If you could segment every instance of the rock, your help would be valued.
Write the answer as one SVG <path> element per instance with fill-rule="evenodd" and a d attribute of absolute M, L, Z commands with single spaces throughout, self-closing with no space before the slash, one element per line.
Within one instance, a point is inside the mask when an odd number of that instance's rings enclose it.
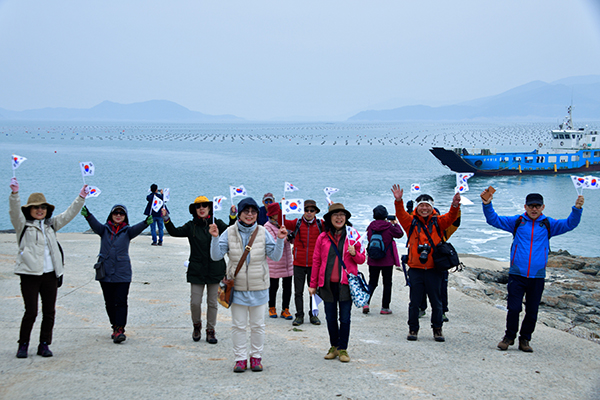
<path fill-rule="evenodd" d="M 589 275 L 597 275 L 599 271 L 595 269 L 589 268 L 584 268 L 580 270 L 581 273 Z"/>
<path fill-rule="evenodd" d="M 554 256 L 548 258 L 547 268 L 563 268 L 579 270 L 585 266 L 585 261 L 579 260 L 575 258 L 571 257 L 563 256 Z"/>

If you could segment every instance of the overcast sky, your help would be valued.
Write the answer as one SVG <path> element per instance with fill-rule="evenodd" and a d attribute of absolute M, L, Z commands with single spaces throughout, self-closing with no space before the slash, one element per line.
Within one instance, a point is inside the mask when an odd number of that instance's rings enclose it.
<path fill-rule="evenodd" d="M 296 116 L 341 117 L 366 109 L 416 104 L 436 105 L 496 94 L 533 80 L 552 81 L 571 76 L 600 74 L 600 9 L 597 0 L 421 0 L 342 0 L 211 0 L 0 0 L 0 108 L 19 110 L 48 107 L 89 108 L 105 100 L 128 103 L 157 99 L 174 101 L 190 109 L 209 114 L 232 114 L 253 120 Z"/>

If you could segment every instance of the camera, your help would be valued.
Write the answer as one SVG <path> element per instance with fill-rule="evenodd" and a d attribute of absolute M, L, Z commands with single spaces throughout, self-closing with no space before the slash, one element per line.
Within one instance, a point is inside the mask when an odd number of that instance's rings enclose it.
<path fill-rule="evenodd" d="M 423 245 L 418 245 L 417 251 L 420 255 L 419 260 L 421 264 L 425 264 L 427 261 L 428 256 L 431 249 L 430 245 L 428 244 L 421 244 Z"/>
<path fill-rule="evenodd" d="M 287 239 L 291 245 L 292 244 L 293 244 L 295 236 L 296 236 L 296 232 L 294 231 L 292 231 L 287 234 Z"/>

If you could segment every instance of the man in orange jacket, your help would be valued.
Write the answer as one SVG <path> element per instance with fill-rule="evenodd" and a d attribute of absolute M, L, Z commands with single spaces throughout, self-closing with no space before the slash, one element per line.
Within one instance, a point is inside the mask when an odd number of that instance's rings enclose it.
<path fill-rule="evenodd" d="M 460 194 L 456 193 L 452 201 L 452 205 L 449 212 L 441 216 L 434 210 L 432 197 L 427 195 L 420 195 L 415 207 L 415 211 L 412 216 L 406 212 L 402 198 L 403 192 L 399 185 L 394 184 L 392 188 L 395 200 L 396 215 L 400 224 L 407 233 L 408 258 L 410 287 L 409 320 L 409 333 L 406 340 L 417 341 L 419 326 L 419 307 L 424 293 L 428 295 L 432 308 L 431 321 L 434 339 L 439 342 L 445 341 L 442 331 L 443 319 L 442 321 L 441 286 L 443 278 L 443 273 L 435 268 L 432 256 L 433 250 L 432 246 L 436 246 L 442 240 L 435 226 L 436 222 L 441 232 L 449 228 L 456 219 L 460 209 Z M 433 242 L 429 241 L 430 236 Z M 425 228 L 429 234 L 425 233 Z"/>

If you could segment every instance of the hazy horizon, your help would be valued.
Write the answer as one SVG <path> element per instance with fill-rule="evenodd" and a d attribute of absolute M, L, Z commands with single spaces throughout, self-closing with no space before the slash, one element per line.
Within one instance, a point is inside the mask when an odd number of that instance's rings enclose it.
<path fill-rule="evenodd" d="M 157 100 L 172 101 L 194 111 L 212 115 L 230 114 L 249 119 L 282 119 L 296 117 L 341 118 L 379 106 L 391 108 L 415 104 L 442 105 L 494 95 L 535 80 L 550 82 L 573 76 L 600 74 L 600 5 L 592 0 L 509 1 L 494 3 L 466 0 L 407 3 L 388 0 L 375 3 L 343 1 L 293 3 L 261 0 L 246 2 L 238 0 L 218 3 L 202 1 L 81 1 L 0 0 L 0 55 L 0 108 L 17 111 L 49 107 L 90 108 L 106 100 L 123 104 Z"/>

